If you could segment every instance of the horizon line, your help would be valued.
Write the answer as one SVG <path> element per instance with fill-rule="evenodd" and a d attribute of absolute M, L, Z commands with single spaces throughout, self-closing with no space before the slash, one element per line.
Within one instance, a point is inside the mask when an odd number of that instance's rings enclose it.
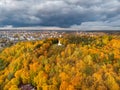
<path fill-rule="evenodd" d="M 75 28 L 67 27 L 69 28 L 58 27 L 52 26 L 54 27 L 50 26 L 46 27 L 42 26 L 30 27 L 11 27 L 7 26 L 9 27 L 0 27 L 0 30 L 74 30 L 78 31 L 76 30 L 81 31 L 95 31 L 93 30 L 97 31 L 96 30 L 100 31 L 101 29 L 101 31 L 106 30 L 108 31 L 111 30 L 109 31 L 114 30 L 118 30 L 119 32 L 120 29 L 118 28 L 116 29 L 112 28 L 108 28 L 102 29 L 104 28 L 100 29 L 102 28 L 88 28 L 90 29 L 82 28 Z"/>

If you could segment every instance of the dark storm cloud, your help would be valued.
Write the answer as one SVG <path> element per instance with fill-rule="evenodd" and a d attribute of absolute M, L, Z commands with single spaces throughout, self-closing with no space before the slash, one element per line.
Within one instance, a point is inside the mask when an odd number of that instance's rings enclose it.
<path fill-rule="evenodd" d="M 0 0 L 0 26 L 12 25 L 13 26 L 53 26 L 64 27 L 81 28 L 89 26 L 93 27 L 120 27 L 120 4 L 120 0 L 5 0 Z"/>

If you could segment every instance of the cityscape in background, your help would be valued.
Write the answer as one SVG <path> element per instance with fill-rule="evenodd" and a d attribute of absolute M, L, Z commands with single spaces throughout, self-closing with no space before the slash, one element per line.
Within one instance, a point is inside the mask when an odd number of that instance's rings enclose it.
<path fill-rule="evenodd" d="M 120 32 L 118 31 L 88 31 L 72 30 L 8 30 L 10 29 L 6 30 L 2 29 L 4 30 L 0 30 L 0 49 L 4 47 L 10 46 L 18 42 L 23 41 L 31 41 L 40 40 L 48 38 L 58 38 L 63 37 L 67 34 L 71 34 L 70 33 L 75 35 L 84 36 L 88 36 L 92 37 L 95 36 L 99 36 L 107 34 L 114 34 L 112 33 L 116 34 Z"/>

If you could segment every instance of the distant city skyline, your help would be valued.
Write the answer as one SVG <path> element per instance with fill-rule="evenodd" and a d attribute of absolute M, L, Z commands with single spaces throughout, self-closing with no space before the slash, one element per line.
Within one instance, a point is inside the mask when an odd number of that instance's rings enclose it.
<path fill-rule="evenodd" d="M 61 30 L 59 29 L 65 30 L 63 29 L 84 30 L 120 30 L 120 0 L 76 0 L 0 0 L 0 29 L 7 29 L 26 28 L 30 29 L 34 28 L 39 29 L 46 29 L 44 30 L 50 29 Z"/>

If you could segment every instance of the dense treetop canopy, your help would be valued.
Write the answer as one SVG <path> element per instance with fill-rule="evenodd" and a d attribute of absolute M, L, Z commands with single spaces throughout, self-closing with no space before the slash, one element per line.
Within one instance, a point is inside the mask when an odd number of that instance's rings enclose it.
<path fill-rule="evenodd" d="M 18 89 L 24 90 L 24 86 L 22 85 L 27 85 L 30 87 L 28 88 L 33 88 L 39 90 L 120 90 L 120 40 L 119 36 L 103 35 L 105 36 L 92 36 L 94 37 L 86 36 L 76 36 L 72 35 L 62 38 L 50 38 L 45 40 L 33 41 L 20 42 L 10 47 L 6 48 L 2 51 L 0 53 L 0 90 L 20 90 Z M 59 40 L 61 41 L 62 45 L 60 46 L 57 44 Z"/>

